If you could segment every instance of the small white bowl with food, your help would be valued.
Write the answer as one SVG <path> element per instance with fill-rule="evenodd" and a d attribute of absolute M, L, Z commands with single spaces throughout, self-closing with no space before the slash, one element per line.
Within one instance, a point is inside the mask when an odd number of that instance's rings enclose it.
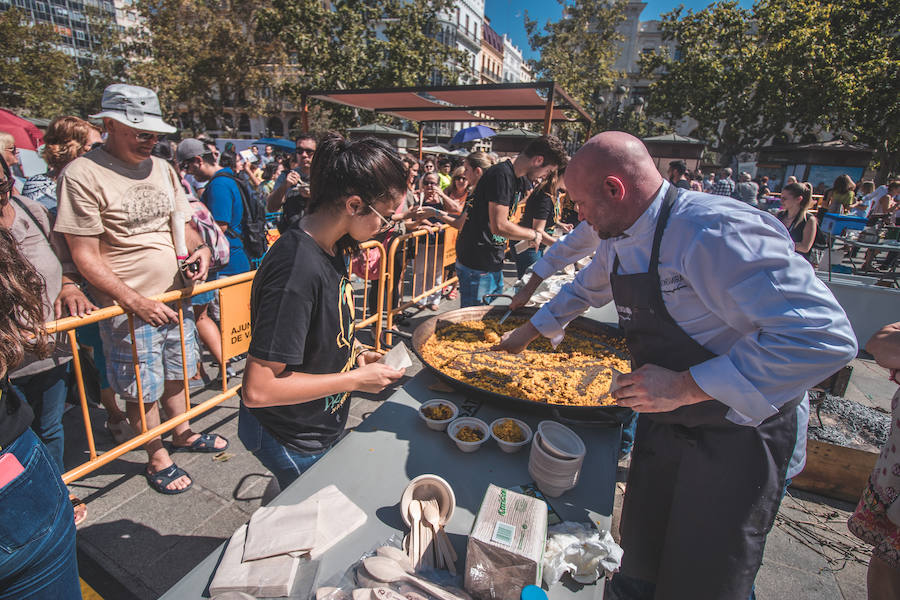
<path fill-rule="evenodd" d="M 449 423 L 455 419 L 458 415 L 458 408 L 453 402 L 443 399 L 433 399 L 422 404 L 419 409 L 419 415 L 425 422 L 428 428 L 437 431 L 445 431 Z"/>
<path fill-rule="evenodd" d="M 502 417 L 493 421 L 490 426 L 490 432 L 491 436 L 498 444 L 501 450 L 508 453 L 514 453 L 520 450 L 531 441 L 533 433 L 530 427 L 524 422 L 518 419 L 510 417 Z"/>
<path fill-rule="evenodd" d="M 462 452 L 469 453 L 477 451 L 489 437 L 489 429 L 486 423 L 480 419 L 473 417 L 459 417 L 451 422 L 447 428 L 448 435 Z"/>

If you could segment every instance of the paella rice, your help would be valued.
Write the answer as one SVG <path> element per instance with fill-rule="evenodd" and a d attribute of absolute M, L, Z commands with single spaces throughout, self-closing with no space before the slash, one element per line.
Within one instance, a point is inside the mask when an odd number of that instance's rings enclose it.
<path fill-rule="evenodd" d="M 612 376 L 611 367 L 626 373 L 631 371 L 626 347 L 622 339 L 592 332 L 570 325 L 562 342 L 555 349 L 544 336 L 534 341 L 521 353 L 517 355 L 487 351 L 497 342 L 487 341 L 525 323 L 522 319 L 510 318 L 502 326 L 496 318 L 442 325 L 422 347 L 422 356 L 431 365 L 438 366 L 444 374 L 484 390 L 530 401 L 553 404 L 579 406 L 614 405 L 614 400 L 608 394 Z M 583 382 L 600 365 L 606 366 L 586 388 Z"/>
<path fill-rule="evenodd" d="M 484 434 L 478 427 L 462 426 L 457 432 L 455 437 L 461 441 L 468 442 L 477 442 L 483 440 Z"/>
<path fill-rule="evenodd" d="M 425 417 L 431 420 L 442 421 L 452 418 L 453 412 L 449 405 L 443 404 L 435 404 L 435 405 L 423 407 L 421 411 Z"/>
<path fill-rule="evenodd" d="M 496 424 L 493 428 L 493 433 L 501 440 L 512 443 L 517 443 L 525 440 L 525 435 L 520 426 L 513 419 L 506 419 L 506 420 Z"/>

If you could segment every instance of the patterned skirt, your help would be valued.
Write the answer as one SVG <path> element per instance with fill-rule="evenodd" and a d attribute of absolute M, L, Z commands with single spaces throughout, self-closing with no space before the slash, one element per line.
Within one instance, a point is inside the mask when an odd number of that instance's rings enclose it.
<path fill-rule="evenodd" d="M 851 532 L 865 542 L 873 546 L 872 554 L 882 560 L 895 569 L 900 569 L 900 528 L 887 518 L 886 512 L 889 505 L 878 494 L 870 479 L 866 487 L 855 511 L 848 521 L 848 527 Z"/>

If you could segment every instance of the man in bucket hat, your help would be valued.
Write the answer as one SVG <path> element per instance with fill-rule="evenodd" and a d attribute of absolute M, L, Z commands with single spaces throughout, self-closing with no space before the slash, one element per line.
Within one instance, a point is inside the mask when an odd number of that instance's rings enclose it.
<path fill-rule="evenodd" d="M 150 154 L 160 136 L 177 130 L 163 121 L 158 98 L 151 89 L 125 84 L 112 84 L 104 90 L 101 112 L 91 117 L 102 118 L 107 132 L 106 143 L 71 162 L 61 174 L 58 184 L 59 207 L 55 230 L 65 234 L 75 263 L 87 282 L 96 301 L 106 307 L 115 303 L 134 315 L 134 335 L 140 371 L 139 382 L 132 361 L 131 336 L 127 314 L 99 322 L 111 387 L 125 399 L 130 422 L 140 423 L 140 401 L 144 403 L 148 430 L 160 424 L 159 401 L 170 418 L 184 413 L 184 382 L 177 307 L 149 299 L 153 296 L 205 279 L 212 254 L 193 227 L 184 227 L 188 258 L 177 257 L 171 224 L 173 213 L 178 212 L 187 223 L 192 213 L 175 171 L 163 160 Z M 193 485 L 190 476 L 173 462 L 158 436 L 144 445 L 150 459 L 144 473 L 151 487 L 163 494 L 181 494 Z M 218 435 L 193 433 L 187 420 L 173 429 L 173 446 L 191 451 L 218 452 L 228 447 L 228 440 Z M 194 319 L 190 301 L 182 302 L 187 378 L 196 370 L 197 345 Z"/>

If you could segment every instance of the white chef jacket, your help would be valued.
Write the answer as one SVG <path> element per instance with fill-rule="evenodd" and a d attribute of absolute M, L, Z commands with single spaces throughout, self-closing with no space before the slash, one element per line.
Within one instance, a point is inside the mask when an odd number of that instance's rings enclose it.
<path fill-rule="evenodd" d="M 838 370 L 857 355 L 857 342 L 845 313 L 805 259 L 794 251 L 794 242 L 776 217 L 734 199 L 680 189 L 661 242 L 659 272 L 665 306 L 677 324 L 691 337 L 717 356 L 689 369 L 694 380 L 705 393 L 729 406 L 727 418 L 736 424 L 756 426 L 806 390 Z M 590 306 L 602 306 L 613 299 L 609 276 L 616 254 L 620 261 L 620 274 L 647 272 L 655 228 L 668 182 L 664 182 L 653 203 L 621 237 L 601 241 L 591 263 L 530 319 L 539 332 L 552 340 L 562 338 L 564 326 Z"/>
<path fill-rule="evenodd" d="M 600 239 L 595 231 L 587 221 L 582 221 L 570 232 L 562 237 L 548 248 L 543 255 L 532 267 L 532 272 L 542 279 L 546 279 L 560 271 L 567 266 L 593 254 L 600 243 Z"/>

